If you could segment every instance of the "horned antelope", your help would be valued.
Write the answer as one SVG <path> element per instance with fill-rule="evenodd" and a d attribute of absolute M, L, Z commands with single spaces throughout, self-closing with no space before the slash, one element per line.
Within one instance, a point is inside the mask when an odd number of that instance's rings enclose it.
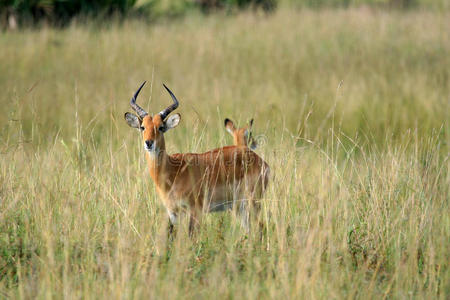
<path fill-rule="evenodd" d="M 234 124 L 230 119 L 226 118 L 224 122 L 226 130 L 233 136 L 233 145 L 238 146 L 245 146 L 251 148 L 252 150 L 256 149 L 257 145 L 257 141 L 253 138 L 252 133 L 253 119 L 250 120 L 248 124 L 241 128 L 236 128 Z"/>
<path fill-rule="evenodd" d="M 173 100 L 173 104 L 156 114 L 151 116 L 136 103 L 137 97 L 145 83 L 145 81 L 135 93 L 130 102 L 131 107 L 138 115 L 127 112 L 124 117 L 129 126 L 141 130 L 145 153 L 151 177 L 155 184 L 157 193 L 161 199 L 169 215 L 169 223 L 171 227 L 177 222 L 177 218 L 181 212 L 186 211 L 189 215 L 189 233 L 191 234 L 205 212 L 221 211 L 227 209 L 232 208 L 234 204 L 239 204 L 239 209 L 242 219 L 243 226 L 248 230 L 250 210 L 258 212 L 260 205 L 258 201 L 267 187 L 269 176 L 269 166 L 256 154 L 247 147 L 231 146 L 215 149 L 205 153 L 181 153 L 169 155 L 166 151 L 164 133 L 178 125 L 181 118 L 179 113 L 168 116 L 179 106 L 179 101 L 167 86 L 163 85 Z"/>

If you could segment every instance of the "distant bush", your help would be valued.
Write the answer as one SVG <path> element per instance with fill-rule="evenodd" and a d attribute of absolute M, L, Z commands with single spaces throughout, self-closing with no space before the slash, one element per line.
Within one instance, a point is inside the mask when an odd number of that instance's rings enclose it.
<path fill-rule="evenodd" d="M 18 22 L 33 22 L 44 21 L 55 24 L 61 24 L 65 23 L 74 17 L 79 15 L 96 16 L 124 15 L 136 4 L 136 0 L 73 0 L 69 1 L 65 0 L 2 0 L 0 3 L 0 18 L 3 24 L 7 23 L 11 26 Z"/>
<path fill-rule="evenodd" d="M 132 12 L 133 17 L 137 15 L 149 19 L 153 19 L 161 17 L 169 17 L 181 15 L 192 9 L 199 9 L 204 12 L 209 12 L 221 10 L 233 11 L 233 10 L 253 8 L 268 11 L 274 10 L 278 4 L 293 7 L 309 7 L 313 8 L 330 7 L 348 7 L 364 5 L 370 6 L 394 8 L 431 7 L 449 9 L 450 5 L 448 0 L 138 0 L 12 0 L 0 0 L 0 28 L 10 27 L 14 28 L 22 24 L 35 24 L 41 22 L 54 25 L 62 25 L 66 24 L 75 17 L 81 16 L 96 17 L 125 16 Z"/>
<path fill-rule="evenodd" d="M 194 0 L 140 0 L 135 6 L 133 10 L 133 15 L 137 15 L 149 19 L 154 19 L 164 17 L 173 17 L 182 15 L 187 13 L 188 11 L 196 8 L 197 4 Z"/>
<path fill-rule="evenodd" d="M 79 16 L 99 17 L 120 16 L 124 16 L 133 11 L 134 15 L 138 15 L 150 18 L 165 16 L 174 16 L 183 14 L 191 8 L 200 7 L 203 11 L 207 11 L 223 9 L 239 9 L 251 7 L 257 8 L 261 8 L 266 11 L 273 10 L 276 6 L 278 0 L 142 0 L 140 1 L 134 0 L 26 0 L 0 0 L 0 24 L 4 27 L 16 27 L 20 24 L 27 23 L 35 24 L 39 22 L 43 22 L 55 25 L 63 25 L 69 22 L 73 18 Z"/>
<path fill-rule="evenodd" d="M 277 5 L 277 0 L 195 0 L 201 8 L 208 11 L 211 10 L 227 8 L 227 9 L 238 8 L 246 8 L 250 7 L 257 8 L 261 8 L 265 11 L 270 11 L 275 9 Z"/>

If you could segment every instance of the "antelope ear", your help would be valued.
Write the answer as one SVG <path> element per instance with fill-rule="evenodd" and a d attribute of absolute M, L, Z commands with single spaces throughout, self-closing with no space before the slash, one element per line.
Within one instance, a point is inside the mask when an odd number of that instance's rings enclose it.
<path fill-rule="evenodd" d="M 141 125 L 141 121 L 135 114 L 127 112 L 126 114 L 125 112 L 124 118 L 127 123 L 130 127 L 140 129 Z"/>
<path fill-rule="evenodd" d="M 170 115 L 164 123 L 165 123 L 165 131 L 166 131 L 175 127 L 179 124 L 181 117 L 182 116 L 178 113 L 176 114 Z"/>
<path fill-rule="evenodd" d="M 236 130 L 236 129 L 233 122 L 230 119 L 226 118 L 224 122 L 225 127 L 228 132 L 233 135 L 235 130 Z"/>

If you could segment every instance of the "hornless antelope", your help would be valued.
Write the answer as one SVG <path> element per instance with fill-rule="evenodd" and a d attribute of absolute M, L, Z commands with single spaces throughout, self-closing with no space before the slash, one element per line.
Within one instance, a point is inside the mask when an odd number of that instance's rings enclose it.
<path fill-rule="evenodd" d="M 224 122 L 226 130 L 233 136 L 233 145 L 238 146 L 244 146 L 248 147 L 253 150 L 257 148 L 257 143 L 253 137 L 252 134 L 253 119 L 250 120 L 248 124 L 241 128 L 237 129 L 234 124 L 230 119 L 226 118 Z"/>
<path fill-rule="evenodd" d="M 202 154 L 189 153 L 167 154 L 165 145 L 164 132 L 177 126 L 180 120 L 180 114 L 168 115 L 178 107 L 179 102 L 173 93 L 164 85 L 173 100 L 173 104 L 152 117 L 136 103 L 136 99 L 145 82 L 144 82 L 135 93 L 130 102 L 131 106 L 137 115 L 127 112 L 124 117 L 129 126 L 141 130 L 150 174 L 155 184 L 157 192 L 168 211 L 171 229 L 176 222 L 179 213 L 186 210 L 190 214 L 189 230 L 191 234 L 194 228 L 200 221 L 202 213 L 207 212 L 220 211 L 231 208 L 237 203 L 242 219 L 243 225 L 248 231 L 249 221 L 249 216 L 251 208 L 258 214 L 260 205 L 258 201 L 267 187 L 269 176 L 269 166 L 255 153 L 247 147 L 237 146 L 229 146 L 212 150 Z"/>

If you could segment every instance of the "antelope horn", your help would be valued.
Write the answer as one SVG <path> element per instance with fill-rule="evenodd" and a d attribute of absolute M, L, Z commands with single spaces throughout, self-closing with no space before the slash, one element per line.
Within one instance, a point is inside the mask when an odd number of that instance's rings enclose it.
<path fill-rule="evenodd" d="M 162 121 L 163 120 L 173 111 L 178 107 L 179 103 L 177 99 L 170 89 L 164 84 L 163 85 L 168 92 L 172 98 L 174 103 L 159 113 L 161 117 Z"/>
<path fill-rule="evenodd" d="M 136 100 L 139 93 L 146 82 L 145 80 L 136 92 L 135 92 L 134 96 L 131 99 L 130 104 L 133 109 L 134 110 L 135 110 L 141 120 L 142 119 L 149 114 L 137 104 L 136 105 Z"/>

